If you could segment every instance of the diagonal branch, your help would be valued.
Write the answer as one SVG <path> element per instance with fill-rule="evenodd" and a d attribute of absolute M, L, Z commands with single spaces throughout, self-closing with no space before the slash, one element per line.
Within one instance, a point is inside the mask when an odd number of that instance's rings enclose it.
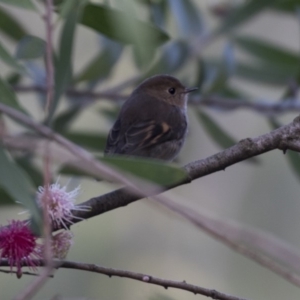
<path fill-rule="evenodd" d="M 296 149 L 297 141 L 299 141 L 300 131 L 300 117 L 297 117 L 293 122 L 268 133 L 255 138 L 249 138 L 242 140 L 235 145 L 207 158 L 192 162 L 184 166 L 184 170 L 188 173 L 189 179 L 164 188 L 167 190 L 185 184 L 202 177 L 219 171 L 223 171 L 228 167 L 255 156 L 277 149 L 283 150 L 292 149 L 292 150 L 299 149 L 300 151 L 300 146 Z M 129 204 L 142 198 L 136 194 L 131 193 L 122 188 L 112 192 L 92 198 L 81 204 L 85 206 L 87 205 L 91 207 L 91 211 L 75 211 L 74 216 L 86 219 Z M 74 223 L 81 221 L 73 219 Z"/>
<path fill-rule="evenodd" d="M 161 286 L 166 289 L 170 288 L 174 288 L 191 292 L 196 295 L 196 294 L 200 294 L 217 300 L 245 300 L 245 299 L 225 294 L 212 289 L 207 289 L 193 284 L 189 284 L 185 281 L 177 281 L 165 279 L 160 278 L 145 274 L 128 271 L 117 269 L 109 268 L 93 264 L 82 263 L 70 261 L 65 261 L 55 260 L 55 267 L 57 268 L 72 269 L 85 271 L 102 274 L 106 275 L 110 277 L 114 276 L 131 279 L 139 281 L 150 284 Z M 3 259 L 0 262 L 0 266 L 9 266 L 7 260 Z M 36 264 L 41 266 L 45 263 L 41 260 L 39 261 L 35 261 Z"/>

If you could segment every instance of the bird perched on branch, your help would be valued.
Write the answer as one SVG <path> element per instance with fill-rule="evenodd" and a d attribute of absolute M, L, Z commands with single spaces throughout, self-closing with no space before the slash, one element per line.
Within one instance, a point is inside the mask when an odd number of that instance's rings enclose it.
<path fill-rule="evenodd" d="M 173 160 L 178 154 L 184 143 L 188 127 L 186 110 L 188 94 L 198 88 L 187 88 L 177 79 L 168 75 L 156 75 L 145 80 L 135 89 L 123 105 L 116 121 L 108 135 L 105 151 L 105 153 L 111 155 L 118 154 L 123 155 L 144 157 L 169 161 Z"/>

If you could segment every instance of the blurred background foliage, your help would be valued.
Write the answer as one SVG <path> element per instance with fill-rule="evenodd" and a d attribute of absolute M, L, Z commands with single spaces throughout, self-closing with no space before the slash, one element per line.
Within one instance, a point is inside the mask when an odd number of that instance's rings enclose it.
<path fill-rule="evenodd" d="M 178 180 L 184 176 L 178 167 L 197 159 L 204 158 L 249 136 L 257 136 L 292 120 L 299 112 L 298 88 L 300 77 L 300 5 L 299 0 L 218 0 L 108 0 L 104 1 L 72 0 L 55 0 L 54 36 L 55 92 L 48 116 L 44 111 L 46 96 L 44 1 L 24 0 L 0 0 L 0 101 L 51 127 L 57 132 L 97 155 L 102 156 L 107 134 L 124 100 L 138 83 L 151 75 L 164 73 L 176 76 L 188 86 L 199 86 L 199 91 L 191 96 L 189 108 L 190 130 L 186 145 L 173 166 L 158 166 L 141 162 L 133 167 L 125 161 L 113 162 L 128 172 L 165 184 Z M 95 263 L 141 272 L 176 280 L 182 280 L 242 297 L 254 299 L 299 299 L 299 290 L 267 270 L 235 253 L 149 200 L 144 200 L 137 203 L 100 216 L 74 226 L 75 244 L 69 256 L 71 260 Z M 222 173 L 214 174 L 168 192 L 169 197 L 185 199 L 188 207 L 270 232 L 299 248 L 299 184 L 300 166 L 298 153 L 289 152 L 284 156 L 277 151 L 232 167 Z M 35 189 L 43 182 L 42 155 L 45 141 L 23 126 L 1 115 L 0 132 L 4 147 L 0 148 L 0 216 L 1 224 L 14 217 L 21 209 L 13 204 L 17 201 L 25 204 L 38 222 L 39 214 L 33 202 Z M 196 297 L 185 292 L 168 290 L 123 279 L 111 279 L 98 275 L 65 270 L 60 270 L 35 299 L 49 299 L 57 294 L 70 299 L 157 299 L 191 299 Z M 114 189 L 115 185 L 103 182 L 99 183 L 82 173 L 63 167 L 69 156 L 53 144 L 51 152 L 54 158 L 51 170 L 54 182 L 61 173 L 60 182 L 67 182 L 73 174 L 69 187 L 80 183 L 82 187 L 80 202 Z M 8 299 L 32 279 L 23 276 L 21 280 L 0 273 L 1 299 Z"/>

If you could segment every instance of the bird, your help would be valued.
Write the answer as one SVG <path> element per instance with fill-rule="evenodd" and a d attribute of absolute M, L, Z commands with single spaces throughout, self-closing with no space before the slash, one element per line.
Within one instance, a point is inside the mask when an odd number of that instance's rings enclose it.
<path fill-rule="evenodd" d="M 188 128 L 187 108 L 188 94 L 198 88 L 187 88 L 175 77 L 163 74 L 153 76 L 145 80 L 139 85 L 133 91 L 129 97 L 124 103 L 116 120 L 108 135 L 104 155 L 122 155 L 139 157 L 167 161 L 172 161 L 177 156 L 185 141 Z"/>

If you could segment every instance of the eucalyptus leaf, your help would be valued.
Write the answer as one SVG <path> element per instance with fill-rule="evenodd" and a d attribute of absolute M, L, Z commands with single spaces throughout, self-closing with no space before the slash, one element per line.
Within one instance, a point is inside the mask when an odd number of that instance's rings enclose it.
<path fill-rule="evenodd" d="M 146 4 L 149 5 L 151 21 L 157 26 L 160 28 L 164 28 L 167 15 L 169 8 L 167 1 L 152 1 L 148 2 L 148 0 Z"/>
<path fill-rule="evenodd" d="M 217 123 L 207 114 L 204 111 L 198 110 L 197 113 L 198 118 L 204 129 L 211 138 L 217 145 L 223 149 L 229 148 L 237 143 L 238 142 Z M 252 158 L 246 161 L 253 163 L 257 163 L 259 162 L 257 158 Z"/>
<path fill-rule="evenodd" d="M 110 75 L 112 69 L 120 57 L 123 49 L 123 46 L 119 43 L 112 41 L 106 40 L 104 48 L 86 67 L 78 76 L 76 76 L 75 82 L 90 81 L 98 80 L 106 78 Z"/>
<path fill-rule="evenodd" d="M 198 110 L 197 113 L 198 118 L 201 123 L 203 127 L 215 143 L 222 148 L 226 149 L 236 144 L 236 141 L 227 133 L 207 114 L 204 111 Z"/>
<path fill-rule="evenodd" d="M 12 197 L 2 188 L 0 188 L 0 206 L 13 205 L 15 205 L 16 204 Z"/>
<path fill-rule="evenodd" d="M 105 148 L 107 136 L 107 134 L 96 133 L 84 132 L 66 132 L 68 133 L 64 133 L 64 136 L 73 142 L 81 146 L 95 151 L 99 151 L 103 152 Z"/>
<path fill-rule="evenodd" d="M 42 57 L 45 54 L 46 44 L 44 40 L 38 37 L 30 35 L 23 37 L 20 41 L 17 46 L 16 53 L 16 57 L 23 60 L 34 59 Z"/>
<path fill-rule="evenodd" d="M 299 6 L 299 0 L 284 0 L 282 1 L 273 1 L 275 2 L 273 6 L 274 9 L 288 13 L 293 13 L 294 15 L 296 11 Z"/>
<path fill-rule="evenodd" d="M 290 66 L 276 66 L 275 64 L 261 63 L 254 63 L 250 64 L 238 63 L 236 67 L 235 75 L 242 78 L 263 84 L 277 85 L 280 86 L 286 85 L 289 81 L 295 77 L 298 71 L 298 65 Z"/>
<path fill-rule="evenodd" d="M 136 43 L 144 44 L 145 47 L 152 45 L 158 46 L 168 40 L 168 35 L 163 31 L 157 27 L 149 23 L 141 21 L 132 17 L 132 16 L 119 10 L 110 8 L 104 5 L 90 4 L 86 5 L 82 16 L 81 23 L 114 40 L 127 44 L 138 44 Z"/>
<path fill-rule="evenodd" d="M 28 175 L 12 160 L 8 156 L 4 149 L 0 147 L 0 166 L 1 164 L 0 173 L 0 185 L 14 200 L 16 202 L 20 203 L 26 207 L 30 211 L 32 218 L 34 226 L 35 232 L 39 232 L 42 228 L 42 216 L 40 211 L 36 203 L 34 194 L 35 190 L 31 181 Z"/>
<path fill-rule="evenodd" d="M 72 77 L 72 60 L 73 46 L 76 24 L 81 15 L 82 7 L 72 0 L 67 0 L 73 2 L 73 9 L 70 10 L 63 27 L 60 39 L 59 52 L 58 58 L 56 59 L 55 66 L 55 89 L 54 98 L 50 108 L 47 123 L 50 122 L 55 112 L 61 96 L 69 85 Z"/>
<path fill-rule="evenodd" d="M 82 110 L 81 106 L 73 106 L 71 107 L 65 111 L 61 112 L 53 121 L 52 128 L 53 126 L 54 131 L 61 133 L 65 132 L 68 128 L 70 124 L 79 114 Z"/>
<path fill-rule="evenodd" d="M 17 100 L 16 94 L 15 93 L 4 80 L 0 77 L 0 102 L 20 111 L 27 114 L 27 113 L 20 105 Z"/>
<path fill-rule="evenodd" d="M 6 34 L 6 35 L 14 40 L 18 41 L 19 40 L 24 36 L 26 35 L 26 31 L 24 30 L 24 26 L 22 25 L 13 17 L 2 8 L 0 6 L 0 32 L 2 32 Z"/>
<path fill-rule="evenodd" d="M 191 0 L 169 0 L 168 2 L 172 12 L 172 16 L 174 16 L 176 22 L 180 32 L 180 36 L 186 38 L 196 35 L 200 35 L 203 30 L 203 24 L 201 16 L 198 8 L 194 4 Z"/>
<path fill-rule="evenodd" d="M 106 156 L 100 159 L 101 162 L 106 164 L 113 168 L 122 172 L 133 175 L 138 178 L 157 184 L 161 186 L 171 186 L 175 184 L 185 180 L 188 176 L 186 172 L 181 168 L 179 168 L 174 165 L 165 163 L 166 162 L 145 159 L 121 156 Z M 73 167 L 68 166 L 64 166 L 60 171 L 60 173 L 69 174 L 80 176 L 91 176 L 86 173 L 78 170 Z"/>
<path fill-rule="evenodd" d="M 235 44 L 246 52 L 262 60 L 271 64 L 283 65 L 287 65 L 292 67 L 292 68 L 300 62 L 300 57 L 298 53 L 285 49 L 279 46 L 253 37 L 244 36 L 242 37 L 235 37 L 234 40 Z"/>
<path fill-rule="evenodd" d="M 24 170 L 28 175 L 36 188 L 43 185 L 44 183 L 43 175 L 39 169 L 35 166 L 31 158 L 27 156 L 24 157 L 19 157 L 15 159 L 16 164 Z"/>
<path fill-rule="evenodd" d="M 1 3 L 7 4 L 31 10 L 36 10 L 36 8 L 34 4 L 29 0 L 0 0 L 0 4 Z"/>
<path fill-rule="evenodd" d="M 214 34 L 219 35 L 227 33 L 232 30 L 239 27 L 241 24 L 247 21 L 265 9 L 272 6 L 276 1 L 272 0 L 250 0 L 241 5 L 236 9 L 227 17 L 225 19 L 219 26 L 216 30 Z"/>
<path fill-rule="evenodd" d="M 4 63 L 20 73 L 25 73 L 26 71 L 24 67 L 8 52 L 0 42 L 0 58 Z"/>
<path fill-rule="evenodd" d="M 188 58 L 188 48 L 186 43 L 180 40 L 175 40 L 177 41 L 172 41 L 164 45 L 161 49 L 160 55 L 154 64 L 150 68 L 143 77 L 146 78 L 153 75 L 163 73 L 167 74 L 171 74 L 179 70 L 184 64 Z"/>
<path fill-rule="evenodd" d="M 120 156 L 106 156 L 102 158 L 101 157 L 100 161 L 107 164 L 112 167 L 120 170 L 124 172 L 129 173 L 141 179 L 157 184 L 161 186 L 170 186 L 174 184 L 178 183 L 184 180 L 188 177 L 187 173 L 181 168 L 179 168 L 174 165 L 159 161 L 150 160 L 138 158 L 132 158 Z"/>

